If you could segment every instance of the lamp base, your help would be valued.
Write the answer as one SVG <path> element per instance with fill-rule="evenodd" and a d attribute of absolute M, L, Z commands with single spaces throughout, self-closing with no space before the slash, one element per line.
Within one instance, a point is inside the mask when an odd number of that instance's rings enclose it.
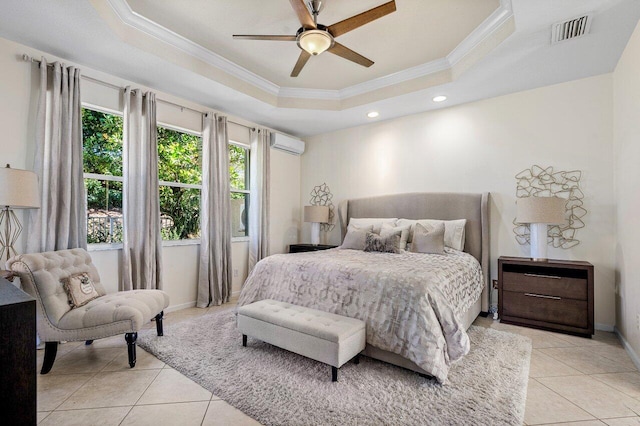
<path fill-rule="evenodd" d="M 311 244 L 314 245 L 319 245 L 320 241 L 320 223 L 318 222 L 312 222 L 311 235 Z"/>
<path fill-rule="evenodd" d="M 14 256 L 18 254 L 14 247 L 22 230 L 22 226 L 14 212 L 7 206 L 0 211 L 0 260 L 2 263 L 0 267 L 4 267 L 4 263 Z"/>
<path fill-rule="evenodd" d="M 531 253 L 531 257 L 533 261 L 547 261 L 547 224 L 539 223 L 530 223 L 530 237 Z"/>

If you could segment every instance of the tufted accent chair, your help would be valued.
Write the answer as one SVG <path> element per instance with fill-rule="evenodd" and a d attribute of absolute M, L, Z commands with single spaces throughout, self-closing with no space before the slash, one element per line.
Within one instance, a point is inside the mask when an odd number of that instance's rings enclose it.
<path fill-rule="evenodd" d="M 73 249 L 15 256 L 7 261 L 7 268 L 20 278 L 22 289 L 37 299 L 37 328 L 39 336 L 45 343 L 45 355 L 41 374 L 47 374 L 51 369 L 55 360 L 59 341 L 85 341 L 88 346 L 93 340 L 124 333 L 128 345 L 129 365 L 134 368 L 136 360 L 136 345 L 137 333 L 143 325 L 155 317 L 158 336 L 163 336 L 162 322 L 163 311 L 169 304 L 169 297 L 165 292 L 158 290 L 136 290 L 107 294 L 100 282 L 100 278 L 88 252 L 83 249 Z M 80 307 L 71 310 L 62 282 L 67 277 L 85 272 L 89 274 L 100 297 Z"/>

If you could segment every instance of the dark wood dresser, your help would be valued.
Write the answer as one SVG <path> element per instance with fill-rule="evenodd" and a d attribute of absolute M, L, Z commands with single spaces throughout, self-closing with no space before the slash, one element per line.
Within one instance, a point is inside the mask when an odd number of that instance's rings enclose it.
<path fill-rule="evenodd" d="M 324 245 L 320 244 L 316 245 L 310 244 L 291 244 L 289 247 L 289 253 L 307 252 L 325 250 L 335 248 L 338 246 L 332 245 Z"/>
<path fill-rule="evenodd" d="M 36 300 L 3 278 L 0 278 L 0 407 L 2 424 L 9 425 L 36 425 L 36 413 Z"/>
<path fill-rule="evenodd" d="M 501 322 L 561 332 L 588 337 L 594 334 L 594 266 L 588 262 L 559 260 L 535 261 L 528 258 L 510 257 L 499 257 L 498 262 L 498 287 L 499 295 L 498 312 Z"/>

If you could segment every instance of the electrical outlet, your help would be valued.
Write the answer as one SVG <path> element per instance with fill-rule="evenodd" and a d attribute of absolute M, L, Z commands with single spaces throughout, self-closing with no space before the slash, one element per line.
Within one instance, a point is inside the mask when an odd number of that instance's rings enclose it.
<path fill-rule="evenodd" d="M 233 269 L 233 275 L 234 277 L 238 277 L 238 269 Z"/>

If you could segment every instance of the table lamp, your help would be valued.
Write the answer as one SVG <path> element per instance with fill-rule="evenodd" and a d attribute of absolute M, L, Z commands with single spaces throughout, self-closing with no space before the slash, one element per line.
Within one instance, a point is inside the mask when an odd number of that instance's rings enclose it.
<path fill-rule="evenodd" d="M 4 266 L 4 262 L 17 253 L 14 246 L 22 230 L 22 226 L 13 210 L 17 209 L 40 208 L 40 201 L 38 183 L 38 177 L 34 172 L 20 169 L 12 169 L 8 163 L 5 168 L 0 168 L 0 206 L 2 206 L 2 210 L 0 210 L 0 263 L 0 267 Z"/>
<path fill-rule="evenodd" d="M 313 245 L 318 245 L 320 240 L 320 223 L 327 223 L 329 219 L 329 206 L 313 205 L 315 206 L 304 206 L 304 222 L 312 222 L 311 237 L 311 241 Z"/>
<path fill-rule="evenodd" d="M 564 223 L 564 219 L 565 207 L 567 200 L 557 197 L 539 197 L 532 196 L 524 198 L 517 199 L 517 215 L 516 222 L 530 224 L 530 234 L 531 258 L 535 261 L 547 261 L 547 230 L 549 224 L 560 224 Z"/>

